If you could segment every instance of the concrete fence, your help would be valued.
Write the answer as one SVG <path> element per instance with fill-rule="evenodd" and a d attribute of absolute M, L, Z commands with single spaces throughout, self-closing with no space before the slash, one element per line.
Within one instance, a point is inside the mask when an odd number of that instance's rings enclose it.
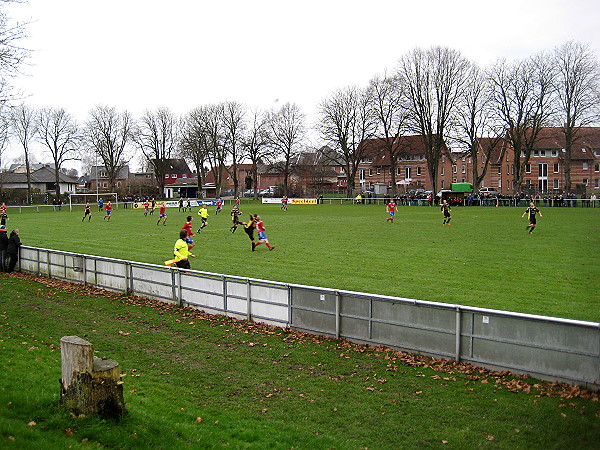
<path fill-rule="evenodd" d="M 20 266 L 21 270 L 114 291 L 118 291 L 234 317 L 375 345 L 384 345 L 414 353 L 466 362 L 498 370 L 506 370 L 546 380 L 571 383 L 593 388 L 600 388 L 600 323 L 556 318 L 480 308 L 277 282 L 190 270 L 171 269 L 156 265 L 25 246 L 21 248 Z"/>

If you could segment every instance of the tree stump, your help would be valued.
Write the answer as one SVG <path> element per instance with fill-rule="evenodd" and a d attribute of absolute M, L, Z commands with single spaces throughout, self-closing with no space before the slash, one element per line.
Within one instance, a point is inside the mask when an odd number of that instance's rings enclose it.
<path fill-rule="evenodd" d="M 66 336 L 61 338 L 62 377 L 60 381 L 61 387 L 61 403 L 67 407 L 76 415 L 85 414 L 97 414 L 104 418 L 120 419 L 126 412 L 123 396 L 123 389 L 119 365 L 116 361 L 109 359 L 102 359 L 93 356 L 93 347 L 91 343 L 76 336 Z"/>

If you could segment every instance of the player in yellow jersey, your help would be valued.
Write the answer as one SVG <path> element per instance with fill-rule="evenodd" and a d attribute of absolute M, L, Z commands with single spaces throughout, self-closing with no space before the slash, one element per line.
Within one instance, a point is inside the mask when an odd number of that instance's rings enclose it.
<path fill-rule="evenodd" d="M 526 226 L 526 231 L 527 229 L 529 230 L 529 234 L 531 234 L 536 226 L 536 216 L 538 213 L 540 217 L 543 217 L 541 213 L 537 207 L 536 207 L 532 201 L 529 206 L 523 214 L 522 216 L 523 218 L 526 214 L 528 215 L 529 223 L 527 227 Z"/>

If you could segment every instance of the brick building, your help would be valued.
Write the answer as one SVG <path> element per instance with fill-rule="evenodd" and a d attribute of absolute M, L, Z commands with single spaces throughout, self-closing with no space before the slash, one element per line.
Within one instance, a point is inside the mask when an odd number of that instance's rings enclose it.
<path fill-rule="evenodd" d="M 565 148 L 565 137 L 561 128 L 552 128 L 548 127 L 541 130 L 525 171 L 522 189 L 527 192 L 543 194 L 548 193 L 562 193 L 565 188 L 565 172 L 564 168 Z M 572 147 L 571 164 L 571 192 L 580 191 L 588 194 L 595 193 L 600 194 L 600 127 L 586 127 L 579 130 L 577 139 Z M 507 146 L 506 142 L 501 142 L 490 155 L 490 166 L 484 180 L 484 185 L 494 187 L 504 194 L 512 194 L 514 188 L 513 175 L 514 152 Z M 519 155 L 524 156 L 523 150 Z"/>

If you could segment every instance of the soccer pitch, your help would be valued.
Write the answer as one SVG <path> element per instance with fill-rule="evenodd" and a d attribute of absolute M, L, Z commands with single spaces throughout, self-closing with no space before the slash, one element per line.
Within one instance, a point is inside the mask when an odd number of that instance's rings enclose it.
<path fill-rule="evenodd" d="M 286 213 L 276 205 L 242 203 L 242 220 L 246 220 L 249 213 L 261 214 L 270 243 L 277 248 L 270 252 L 263 244 L 252 253 L 249 239 L 240 226 L 234 235 L 229 230 L 231 205 L 227 202 L 222 213 L 215 216 L 215 207 L 209 207 L 209 225 L 196 237 L 195 258 L 191 260 L 191 269 L 270 280 L 449 303 L 600 322 L 600 297 L 598 291 L 600 277 L 599 250 L 600 208 L 540 208 L 543 215 L 531 236 L 525 229 L 528 219 L 520 218 L 525 208 L 453 207 L 451 225 L 442 227 L 442 214 L 437 207 L 399 207 L 394 224 L 385 221 L 388 216 L 383 205 L 324 204 L 320 205 L 291 205 Z M 194 231 L 201 224 L 195 207 L 191 214 L 170 207 L 166 226 L 157 226 L 158 210 L 145 218 L 142 209 L 116 209 L 110 222 L 104 221 L 94 205 L 92 222 L 82 222 L 83 205 L 72 210 L 36 212 L 24 209 L 22 213 L 9 206 L 8 230 L 19 227 L 23 244 L 33 246 L 159 264 L 171 258 L 173 245 L 188 214 L 194 216 Z"/>

